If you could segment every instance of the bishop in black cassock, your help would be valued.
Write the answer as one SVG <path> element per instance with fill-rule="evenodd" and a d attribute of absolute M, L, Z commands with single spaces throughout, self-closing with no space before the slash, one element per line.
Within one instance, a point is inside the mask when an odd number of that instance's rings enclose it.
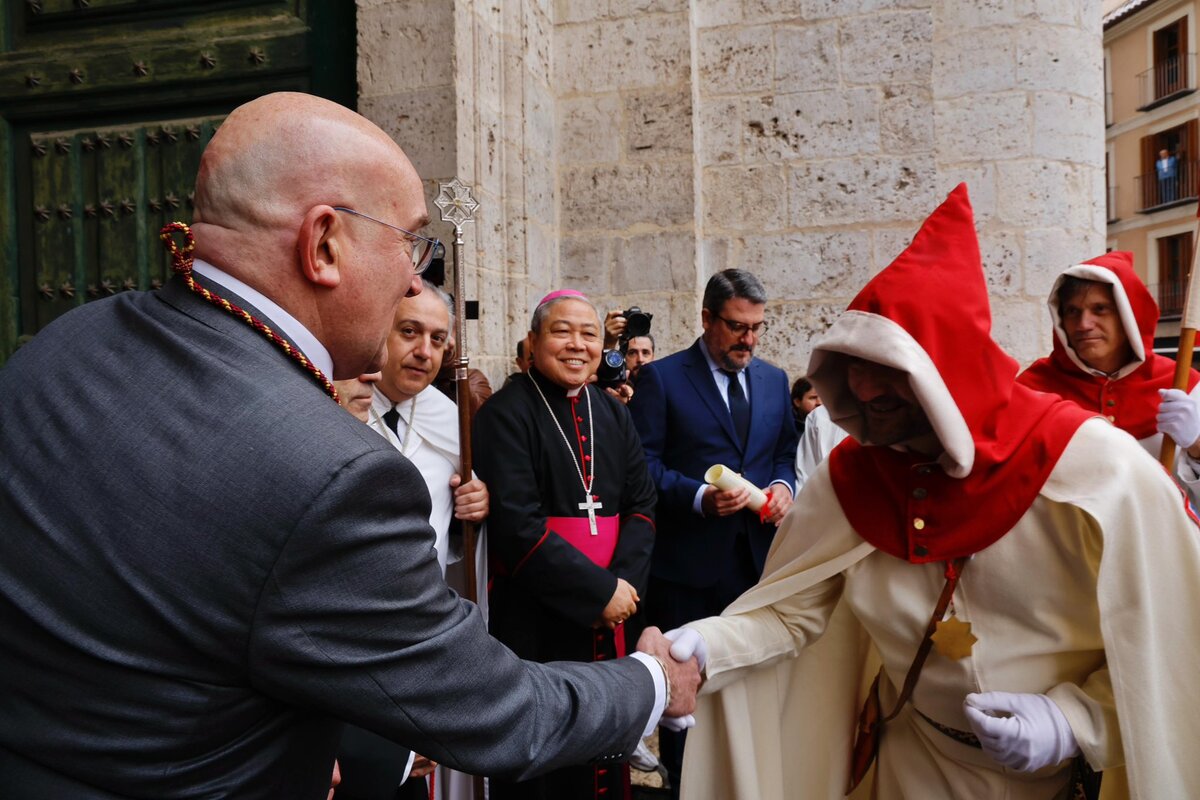
<path fill-rule="evenodd" d="M 586 382 L 598 363 L 602 333 L 594 307 L 577 293 L 555 293 L 539 304 L 530 338 L 535 367 L 497 392 L 476 416 L 472 433 L 476 473 L 492 489 L 487 541 L 493 576 L 489 592 L 491 633 L 522 657 L 542 662 L 606 660 L 632 652 L 644 623 L 639 612 L 614 626 L 610 607 L 621 590 L 618 578 L 630 584 L 639 596 L 645 592 L 653 547 L 655 492 L 636 430 L 624 405 Z M 568 768 L 519 784 L 491 781 L 491 798 L 614 800 L 629 796 L 628 767 L 608 764 Z"/>

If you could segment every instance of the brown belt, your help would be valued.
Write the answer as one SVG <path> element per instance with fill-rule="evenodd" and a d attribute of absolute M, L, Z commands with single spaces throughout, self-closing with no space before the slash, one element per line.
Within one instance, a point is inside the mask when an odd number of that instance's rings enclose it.
<path fill-rule="evenodd" d="M 981 743 L 975 734 L 968 732 L 959 730 L 939 723 L 923 713 L 918 709 L 913 708 L 917 714 L 936 730 L 946 736 L 958 742 L 977 749 L 981 749 Z"/>

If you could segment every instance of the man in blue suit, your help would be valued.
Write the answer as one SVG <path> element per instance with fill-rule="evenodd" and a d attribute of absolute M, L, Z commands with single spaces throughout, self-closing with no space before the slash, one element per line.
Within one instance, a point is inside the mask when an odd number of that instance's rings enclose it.
<path fill-rule="evenodd" d="M 702 313 L 703 334 L 690 348 L 642 367 L 630 409 L 643 444 L 651 476 L 658 490 L 657 531 L 647 602 L 647 620 L 669 631 L 695 618 L 719 614 L 725 606 L 758 581 L 777 526 L 793 501 L 797 439 L 791 415 L 788 377 L 784 371 L 753 356 L 754 349 L 767 326 L 764 321 L 766 293 L 760 281 L 746 270 L 728 269 L 713 275 L 705 289 Z M 748 490 L 723 491 L 703 482 L 705 470 L 720 463 L 771 493 L 762 515 L 747 508 Z M 664 730 L 660 741 L 673 792 L 677 792 L 683 737 Z"/>

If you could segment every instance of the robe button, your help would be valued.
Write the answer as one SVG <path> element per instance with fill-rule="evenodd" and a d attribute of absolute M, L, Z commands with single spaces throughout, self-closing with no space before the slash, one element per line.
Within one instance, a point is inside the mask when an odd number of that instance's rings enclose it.
<path fill-rule="evenodd" d="M 1110 399 L 1106 402 L 1106 406 L 1111 407 L 1115 406 L 1117 401 Z"/>
<path fill-rule="evenodd" d="M 584 461 L 587 462 L 591 460 L 591 458 L 589 455 L 585 455 L 584 457 Z"/>
<path fill-rule="evenodd" d="M 581 422 L 583 421 L 582 417 L 577 416 L 576 419 L 577 422 Z"/>
<path fill-rule="evenodd" d="M 587 441 L 587 437 L 581 435 L 580 438 L 581 441 Z"/>
<path fill-rule="evenodd" d="M 918 517 L 913 519 L 913 528 L 919 531 L 925 529 L 926 525 L 925 521 L 921 518 Z"/>
<path fill-rule="evenodd" d="M 928 548 L 922 545 L 916 545 L 913 551 L 915 555 L 919 557 L 923 557 L 928 555 Z"/>
<path fill-rule="evenodd" d="M 915 499 L 921 500 L 926 498 L 928 493 L 926 489 L 920 487 L 913 490 L 912 495 Z"/>

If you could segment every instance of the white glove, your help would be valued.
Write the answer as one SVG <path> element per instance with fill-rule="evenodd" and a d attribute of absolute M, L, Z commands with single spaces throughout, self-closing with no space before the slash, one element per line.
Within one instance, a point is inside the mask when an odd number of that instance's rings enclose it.
<path fill-rule="evenodd" d="M 1200 439 L 1200 407 L 1186 392 L 1176 389 L 1160 389 L 1159 394 L 1162 399 L 1157 414 L 1157 430 L 1171 438 L 1181 448 L 1186 450 Z"/>
<path fill-rule="evenodd" d="M 668 730 L 676 732 L 681 732 L 695 726 L 695 719 L 693 715 L 689 714 L 681 717 L 672 717 L 664 716 L 659 719 L 659 726 Z"/>
<path fill-rule="evenodd" d="M 1019 771 L 1030 772 L 1058 763 L 1079 753 L 1079 746 L 1066 718 L 1054 702 L 1047 695 L 1001 692 L 967 694 L 964 703 L 964 711 L 985 753 L 1001 764 Z"/>
<path fill-rule="evenodd" d="M 672 658 L 679 662 L 685 662 L 694 656 L 697 660 L 701 674 L 705 670 L 708 652 L 707 645 L 702 635 L 693 628 L 683 627 L 666 632 L 663 636 L 673 642 L 670 651 Z"/>
<path fill-rule="evenodd" d="M 707 645 L 702 635 L 694 629 L 683 627 L 666 632 L 664 636 L 673 642 L 670 651 L 672 658 L 682 663 L 687 661 L 693 657 L 697 659 L 699 668 L 702 674 L 705 668 L 707 656 Z M 695 717 L 689 714 L 682 717 L 661 717 L 659 724 L 662 727 L 677 733 L 695 726 Z"/>

